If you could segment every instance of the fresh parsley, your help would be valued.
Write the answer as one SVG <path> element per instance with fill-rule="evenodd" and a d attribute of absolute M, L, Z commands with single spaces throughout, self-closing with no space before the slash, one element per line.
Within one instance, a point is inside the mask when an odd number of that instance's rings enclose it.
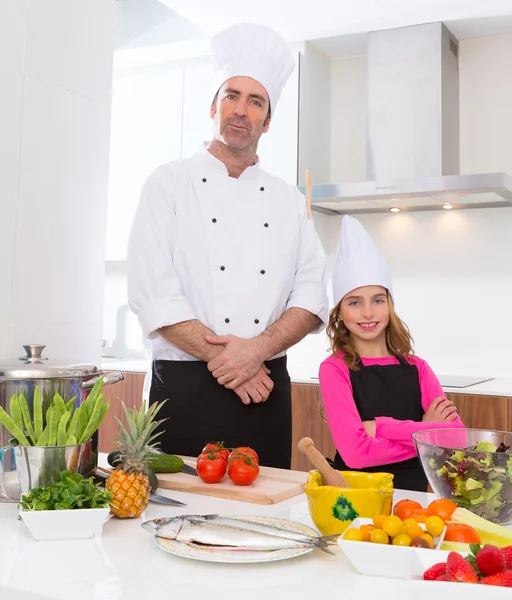
<path fill-rule="evenodd" d="M 81 509 L 92 508 L 105 508 L 112 502 L 112 497 L 109 491 L 101 489 L 94 484 L 92 477 L 86 480 L 82 475 L 65 470 L 61 472 L 59 480 L 49 486 L 33 488 L 28 494 L 22 495 L 19 505 L 28 511 Z"/>

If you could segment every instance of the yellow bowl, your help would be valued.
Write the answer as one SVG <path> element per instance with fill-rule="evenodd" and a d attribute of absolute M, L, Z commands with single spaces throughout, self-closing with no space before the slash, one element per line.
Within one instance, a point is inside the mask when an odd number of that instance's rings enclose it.
<path fill-rule="evenodd" d="M 393 502 L 393 475 L 388 473 L 372 473 L 353 471 L 341 471 L 351 488 L 344 488 L 324 485 L 322 476 L 317 470 L 309 471 L 309 476 L 304 489 L 308 499 L 308 508 L 314 524 L 323 535 L 342 534 L 356 517 L 371 518 L 378 514 L 390 515 Z"/>

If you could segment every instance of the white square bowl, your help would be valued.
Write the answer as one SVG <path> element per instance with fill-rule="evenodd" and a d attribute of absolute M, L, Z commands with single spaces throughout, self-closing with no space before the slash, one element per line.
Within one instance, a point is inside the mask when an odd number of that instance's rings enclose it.
<path fill-rule="evenodd" d="M 97 532 L 101 530 L 102 526 L 110 517 L 110 507 L 102 508 L 60 510 L 27 511 L 20 506 L 20 515 L 31 534 L 37 540 L 57 540 L 84 539 L 94 537 Z"/>
<path fill-rule="evenodd" d="M 434 538 L 434 549 L 410 547 L 405 547 L 347 540 L 343 540 L 343 533 L 338 539 L 338 544 L 354 568 L 360 573 L 366 575 L 404 579 L 418 579 L 423 577 L 424 571 L 437 562 L 446 561 L 449 552 L 439 550 L 446 531 L 446 526 L 441 535 Z M 372 524 L 372 519 L 366 518 L 356 518 L 345 532 L 352 528 L 357 528 L 365 524 Z M 418 524 L 424 529 L 424 525 Z"/>

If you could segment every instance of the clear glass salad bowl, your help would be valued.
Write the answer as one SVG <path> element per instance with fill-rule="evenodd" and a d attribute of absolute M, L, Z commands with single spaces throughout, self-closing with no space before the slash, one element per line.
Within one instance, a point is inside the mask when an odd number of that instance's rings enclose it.
<path fill-rule="evenodd" d="M 506 525 L 512 524 L 512 433 L 503 431 L 447 428 L 426 430 L 414 433 L 413 437 L 420 460 L 429 482 L 436 496 L 451 499 L 458 505 L 494 523 Z"/>

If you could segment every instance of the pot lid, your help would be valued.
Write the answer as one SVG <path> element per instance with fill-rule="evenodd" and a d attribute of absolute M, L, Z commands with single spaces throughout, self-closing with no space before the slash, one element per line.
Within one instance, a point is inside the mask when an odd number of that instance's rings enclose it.
<path fill-rule="evenodd" d="M 59 361 L 51 359 L 42 355 L 45 345 L 35 344 L 23 345 L 26 355 L 15 360 L 5 361 L 0 361 L 0 381 L 10 380 L 57 379 L 80 378 L 92 375 L 99 375 L 103 373 L 96 365 L 88 364 L 66 365 L 65 361 Z"/>

